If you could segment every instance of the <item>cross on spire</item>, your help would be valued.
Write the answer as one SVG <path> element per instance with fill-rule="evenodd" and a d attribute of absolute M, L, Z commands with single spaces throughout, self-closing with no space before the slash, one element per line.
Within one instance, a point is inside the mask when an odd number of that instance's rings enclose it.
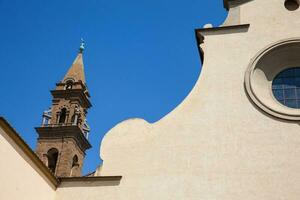
<path fill-rule="evenodd" d="M 85 82 L 84 66 L 83 61 L 83 54 L 82 54 L 85 48 L 85 43 L 83 39 L 81 37 L 81 44 L 80 42 L 79 52 L 73 63 L 69 69 L 67 73 L 63 79 L 62 82 L 64 82 L 69 79 L 71 79 L 76 82 L 78 81 L 82 81 L 84 84 Z"/>
<path fill-rule="evenodd" d="M 81 41 L 79 49 L 79 53 L 82 53 L 84 51 L 85 47 L 85 40 L 84 42 L 83 38 L 81 38 Z"/>

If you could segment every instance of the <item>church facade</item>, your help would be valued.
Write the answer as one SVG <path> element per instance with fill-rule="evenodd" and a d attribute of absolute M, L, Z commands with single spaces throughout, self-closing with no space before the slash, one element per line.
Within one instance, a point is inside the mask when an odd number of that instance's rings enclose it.
<path fill-rule="evenodd" d="M 102 142 L 100 152 L 103 163 L 91 176 L 82 176 L 80 170 L 83 164 L 82 160 L 86 149 L 90 148 L 88 137 L 89 128 L 85 121 L 87 110 L 90 106 L 88 92 L 85 85 L 81 51 L 66 76 L 51 93 L 53 97 L 52 109 L 44 113 L 43 124 L 36 129 L 39 134 L 37 149 L 35 154 L 4 119 L 0 117 L 0 156 L 6 161 L 0 163 L 0 174 L 1 186 L 0 199 L 42 199 L 57 200 L 102 199 L 106 200 L 125 199 L 176 199 L 203 200 L 220 199 L 225 200 L 256 199 L 282 199 L 297 200 L 300 195 L 300 136 L 299 131 L 300 109 L 300 22 L 299 0 L 224 0 L 224 6 L 228 11 L 228 16 L 224 23 L 218 27 L 207 25 L 203 28 L 195 30 L 197 43 L 202 64 L 202 69 L 199 79 L 190 93 L 182 103 L 164 118 L 152 124 L 142 119 L 130 119 L 117 125 L 107 133 Z M 62 146 L 69 150 L 63 151 Z"/>

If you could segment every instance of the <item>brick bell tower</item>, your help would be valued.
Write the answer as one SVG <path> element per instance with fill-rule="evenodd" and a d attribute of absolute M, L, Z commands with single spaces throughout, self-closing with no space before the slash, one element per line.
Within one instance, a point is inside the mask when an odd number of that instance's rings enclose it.
<path fill-rule="evenodd" d="M 81 176 L 81 172 L 85 155 L 85 151 L 91 147 L 91 146 L 88 140 L 88 136 L 90 129 L 86 120 L 87 111 L 91 106 L 89 93 L 85 81 L 83 59 L 84 42 L 82 40 L 78 55 L 62 81 L 56 84 L 56 89 L 51 91 L 53 99 L 51 108 L 43 113 L 43 118 L 42 125 L 36 129 L 38 136 L 36 152 L 39 157 L 57 177 L 66 177 Z"/>

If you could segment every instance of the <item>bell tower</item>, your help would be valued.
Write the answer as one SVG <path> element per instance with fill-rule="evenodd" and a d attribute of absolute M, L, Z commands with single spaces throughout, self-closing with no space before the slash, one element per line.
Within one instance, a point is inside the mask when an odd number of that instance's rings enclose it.
<path fill-rule="evenodd" d="M 41 126 L 36 128 L 38 136 L 36 152 L 39 157 L 57 177 L 66 177 L 81 176 L 81 172 L 85 155 L 85 151 L 91 147 L 91 146 L 88 140 L 88 136 L 90 129 L 86 121 L 87 111 L 91 106 L 89 93 L 85 81 L 83 59 L 84 43 L 82 39 L 78 54 L 72 65 L 62 80 L 56 84 L 56 88 L 50 92 L 53 98 L 51 108 L 43 113 L 43 118 Z"/>

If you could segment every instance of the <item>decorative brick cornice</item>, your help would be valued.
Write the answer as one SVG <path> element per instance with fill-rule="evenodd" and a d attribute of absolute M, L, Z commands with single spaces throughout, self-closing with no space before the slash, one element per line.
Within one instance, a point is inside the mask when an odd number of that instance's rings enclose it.
<path fill-rule="evenodd" d="M 52 90 L 51 93 L 54 99 L 55 98 L 63 98 L 67 97 L 71 99 L 78 99 L 81 104 L 85 107 L 88 108 L 92 107 L 90 101 L 87 96 L 89 96 L 89 94 L 86 95 L 84 90 L 82 89 L 74 89 L 70 90 Z"/>
<path fill-rule="evenodd" d="M 82 132 L 82 131 L 78 126 L 74 125 L 75 126 L 57 126 L 41 127 L 37 127 L 35 128 L 39 135 L 39 140 L 42 139 L 49 139 L 68 138 L 72 138 L 75 140 L 82 152 L 84 152 L 88 149 L 91 148 L 91 144 L 89 142 L 85 137 Z"/>

